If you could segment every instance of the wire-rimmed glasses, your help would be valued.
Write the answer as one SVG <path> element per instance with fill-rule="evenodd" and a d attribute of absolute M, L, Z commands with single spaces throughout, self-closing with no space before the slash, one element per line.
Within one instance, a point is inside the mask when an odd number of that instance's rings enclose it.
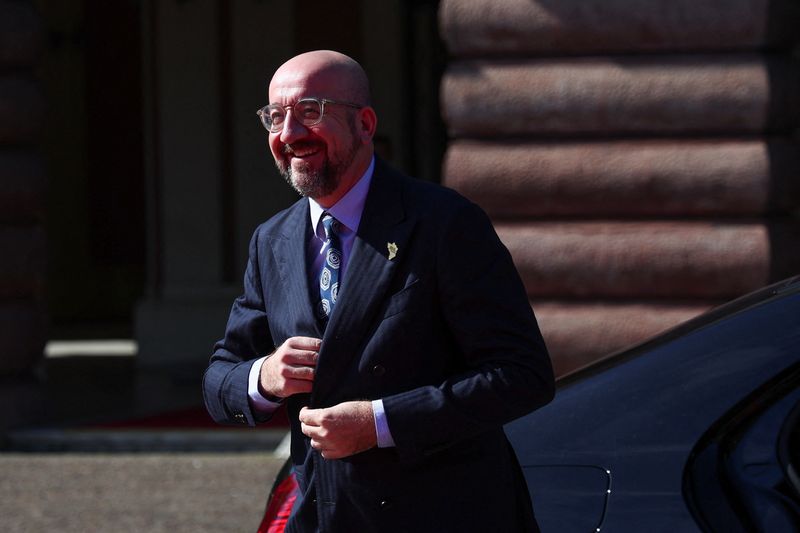
<path fill-rule="evenodd" d="M 321 98 L 309 97 L 298 100 L 294 105 L 283 106 L 276 104 L 270 104 L 260 109 L 256 113 L 260 118 L 263 125 L 269 132 L 276 133 L 282 130 L 288 109 L 292 109 L 292 116 L 301 124 L 306 127 L 312 126 L 320 123 L 324 115 L 326 104 L 334 104 L 343 105 L 359 109 L 364 106 L 354 103 Z"/>

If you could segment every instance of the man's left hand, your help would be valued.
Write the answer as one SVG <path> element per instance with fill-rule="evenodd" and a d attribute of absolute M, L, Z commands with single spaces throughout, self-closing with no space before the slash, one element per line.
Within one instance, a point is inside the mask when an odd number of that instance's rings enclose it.
<path fill-rule="evenodd" d="M 302 408 L 299 414 L 302 432 L 311 439 L 311 446 L 320 452 L 324 459 L 338 459 L 350 456 L 369 449 L 377 445 L 377 438 L 371 401 L 349 401 L 328 408 L 316 409 Z"/>

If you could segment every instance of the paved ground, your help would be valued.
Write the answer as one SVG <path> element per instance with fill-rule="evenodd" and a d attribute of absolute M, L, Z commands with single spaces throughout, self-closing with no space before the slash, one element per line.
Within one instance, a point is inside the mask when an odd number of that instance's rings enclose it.
<path fill-rule="evenodd" d="M 193 454 L 189 453 L 159 454 L 36 454 L 0 453 L 0 531 L 9 533 L 57 531 L 61 533 L 123 532 L 152 533 L 255 532 L 261 517 L 269 488 L 283 460 L 270 454 Z"/>
<path fill-rule="evenodd" d="M 273 453 L 286 432 L 285 427 L 256 431 L 182 427 L 181 420 L 175 420 L 175 427 L 100 429 L 95 425 L 119 422 L 202 406 L 201 382 L 205 359 L 189 368 L 140 369 L 134 357 L 81 355 L 45 358 L 37 390 L 46 409 L 40 417 L 18 418 L 14 428 L 6 432 L 0 416 L 0 533 L 104 533 L 108 532 L 163 533 L 198 533 L 255 532 L 263 514 L 269 489 L 284 459 Z M 0 411 L 13 414 L 28 400 L 21 397 L 5 395 Z M 8 399 L 17 400 L 17 405 L 6 405 Z"/>

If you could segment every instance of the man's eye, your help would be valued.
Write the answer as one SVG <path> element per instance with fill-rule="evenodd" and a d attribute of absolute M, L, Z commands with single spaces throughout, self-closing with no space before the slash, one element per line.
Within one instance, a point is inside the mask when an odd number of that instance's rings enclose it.
<path fill-rule="evenodd" d="M 298 107 L 297 111 L 300 117 L 311 120 L 319 118 L 320 112 L 319 107 L 314 103 L 300 103 Z"/>
<path fill-rule="evenodd" d="M 273 111 L 269 114 L 269 118 L 272 124 L 279 124 L 283 121 L 285 114 L 279 111 Z"/>

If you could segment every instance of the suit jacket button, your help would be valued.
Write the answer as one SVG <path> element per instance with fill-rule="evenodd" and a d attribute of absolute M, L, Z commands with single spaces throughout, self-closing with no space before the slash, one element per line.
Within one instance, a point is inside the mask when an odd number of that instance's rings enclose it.
<path fill-rule="evenodd" d="M 236 413 L 234 416 L 237 422 L 245 424 L 246 423 L 247 423 L 245 416 L 243 413 Z"/>
<path fill-rule="evenodd" d="M 372 372 L 373 375 L 378 377 L 383 376 L 386 372 L 386 371 L 385 367 L 379 364 L 373 367 Z"/>
<path fill-rule="evenodd" d="M 381 500 L 379 504 L 379 507 L 382 509 L 386 509 L 390 504 L 391 503 L 387 500 Z"/>

